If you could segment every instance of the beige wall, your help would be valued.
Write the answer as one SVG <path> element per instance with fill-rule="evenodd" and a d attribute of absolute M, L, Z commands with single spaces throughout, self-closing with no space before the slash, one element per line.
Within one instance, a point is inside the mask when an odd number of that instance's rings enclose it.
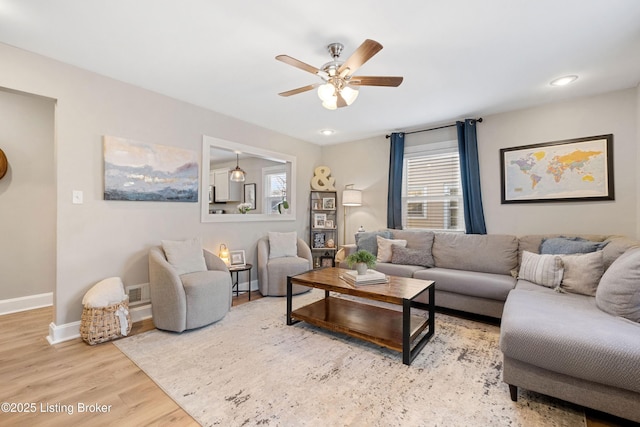
<path fill-rule="evenodd" d="M 586 233 L 621 234 L 633 237 L 637 232 L 638 185 L 637 164 L 638 146 L 636 126 L 637 114 L 637 94 L 634 88 L 626 90 L 523 110 L 483 117 L 484 122 L 478 125 L 478 138 L 484 210 L 488 232 L 518 234 L 554 232 L 561 233 Z M 500 166 L 499 149 L 504 148 L 581 137 L 600 135 L 613 133 L 615 201 L 519 204 L 500 204 Z"/>
<path fill-rule="evenodd" d="M 324 146 L 322 150 L 322 160 L 332 171 L 332 176 L 336 178 L 335 186 L 338 193 L 338 213 L 340 244 L 343 244 L 344 209 L 341 205 L 341 197 L 342 191 L 347 184 L 354 184 L 354 189 L 362 190 L 363 205 L 359 207 L 348 207 L 346 243 L 354 243 L 354 234 L 361 224 L 366 230 L 375 230 L 386 227 L 387 221 L 387 198 L 389 151 L 389 140 L 384 136 L 335 145 Z"/>
<path fill-rule="evenodd" d="M 520 235 L 534 233 L 585 233 L 620 234 L 640 238 L 640 197 L 638 164 L 640 164 L 640 132 L 637 127 L 640 122 L 640 88 L 626 90 L 484 117 L 484 121 L 478 125 L 478 142 L 484 210 L 488 232 Z M 500 166 L 499 149 L 504 148 L 608 133 L 614 133 L 615 201 L 501 205 L 500 200 Z M 351 208 L 347 241 L 353 241 L 353 233 L 362 222 L 368 231 L 386 227 L 386 207 L 389 147 L 389 140 L 382 137 L 342 144 L 323 148 L 323 161 L 330 167 L 340 183 L 355 183 L 357 188 L 364 190 L 363 196 L 365 203 L 362 208 Z M 457 138 L 454 127 L 445 130 L 408 135 L 404 144 L 443 141 Z"/>
<path fill-rule="evenodd" d="M 0 89 L 0 147 L 8 158 L 9 168 L 4 178 L 0 180 L 0 254 L 0 300 L 12 299 L 54 292 L 55 285 L 55 209 L 54 138 L 54 100 Z"/>
<path fill-rule="evenodd" d="M 309 183 L 321 151 L 320 147 L 219 114 L 24 51 L 0 43 L 0 86 L 57 99 L 55 168 L 57 175 L 57 267 L 54 323 L 59 325 L 79 320 L 82 309 L 81 300 L 85 292 L 94 284 L 105 277 L 121 276 L 126 285 L 143 283 L 148 280 L 147 252 L 149 247 L 160 243 L 160 239 L 178 239 L 201 236 L 206 247 L 216 251 L 223 241 L 232 249 L 245 249 L 249 261 L 255 261 L 256 241 L 270 230 L 279 231 L 295 230 L 301 235 L 306 235 L 308 185 L 297 185 L 297 198 L 300 202 L 296 221 L 217 224 L 200 222 L 200 206 L 194 203 L 120 202 L 102 200 L 103 183 L 102 136 L 106 134 L 152 143 L 175 146 L 201 152 L 203 134 L 297 156 L 297 182 Z M 73 190 L 84 191 L 84 205 L 71 204 Z"/>

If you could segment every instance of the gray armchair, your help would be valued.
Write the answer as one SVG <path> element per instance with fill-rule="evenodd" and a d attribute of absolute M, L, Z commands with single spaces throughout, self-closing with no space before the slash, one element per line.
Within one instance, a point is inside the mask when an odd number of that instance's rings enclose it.
<path fill-rule="evenodd" d="M 305 272 L 313 268 L 313 259 L 311 251 L 306 242 L 298 237 L 297 242 L 297 257 L 291 257 L 269 258 L 269 240 L 267 236 L 258 240 L 257 244 L 258 256 L 258 276 L 260 293 L 264 296 L 285 296 L 287 289 L 287 277 Z M 310 290 L 310 288 L 298 285 L 293 285 L 293 294 L 299 294 Z"/>
<path fill-rule="evenodd" d="M 207 325 L 223 318 L 230 310 L 232 299 L 232 289 L 231 278 L 228 268 L 222 260 L 207 250 L 203 250 L 207 271 L 200 271 L 179 275 L 174 267 L 168 261 L 161 246 L 150 248 L 149 255 L 149 279 L 153 321 L 156 327 L 160 329 L 178 332 Z"/>

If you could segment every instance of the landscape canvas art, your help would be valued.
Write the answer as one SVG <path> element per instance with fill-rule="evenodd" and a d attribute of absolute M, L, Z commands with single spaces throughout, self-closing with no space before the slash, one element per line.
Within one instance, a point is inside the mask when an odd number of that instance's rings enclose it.
<path fill-rule="evenodd" d="M 140 142 L 112 136 L 104 136 L 103 141 L 104 147 L 104 171 L 105 175 L 104 190 L 104 200 L 111 200 L 187 202 L 198 202 L 198 175 L 197 152 L 168 146 Z"/>

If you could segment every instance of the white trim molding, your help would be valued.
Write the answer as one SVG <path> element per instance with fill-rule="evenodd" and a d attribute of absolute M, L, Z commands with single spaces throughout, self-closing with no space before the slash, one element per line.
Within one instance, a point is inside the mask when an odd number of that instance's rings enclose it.
<path fill-rule="evenodd" d="M 0 300 L 0 315 L 10 314 L 44 307 L 53 306 L 53 292 L 45 293 L 10 299 Z"/>
<path fill-rule="evenodd" d="M 80 321 L 76 321 L 58 326 L 55 323 L 51 322 L 49 326 L 49 334 L 46 338 L 50 345 L 56 344 L 74 339 L 80 337 Z"/>

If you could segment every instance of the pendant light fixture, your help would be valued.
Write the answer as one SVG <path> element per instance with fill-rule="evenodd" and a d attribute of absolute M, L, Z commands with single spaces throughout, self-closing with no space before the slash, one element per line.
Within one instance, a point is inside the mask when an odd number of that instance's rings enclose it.
<path fill-rule="evenodd" d="M 236 153 L 237 159 L 237 164 L 235 168 L 230 173 L 230 180 L 236 182 L 244 182 L 245 180 L 245 171 L 240 168 L 239 165 L 239 153 Z"/>

